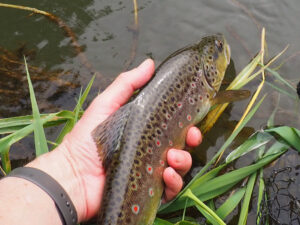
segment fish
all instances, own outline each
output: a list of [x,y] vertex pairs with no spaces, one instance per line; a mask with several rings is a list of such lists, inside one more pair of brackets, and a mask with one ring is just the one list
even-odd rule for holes
[[180,149],[184,147],[186,135],[189,128],[202,120],[214,104],[226,100],[226,95],[217,96],[227,67],[230,62],[230,48],[222,33],[204,37],[197,43],[185,47],[173,53],[156,69],[155,74],[151,80],[138,94],[134,99],[120,108],[92,131],[93,138],[97,146],[99,155],[106,173],[106,179],[101,206],[98,216],[97,225],[152,225],[162,198],[164,187],[162,175],[164,170],[168,165],[166,157],[168,149],[173,148]]

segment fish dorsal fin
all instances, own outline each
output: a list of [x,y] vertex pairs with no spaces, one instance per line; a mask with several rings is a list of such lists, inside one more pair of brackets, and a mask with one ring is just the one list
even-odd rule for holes
[[98,150],[99,155],[102,161],[103,165],[105,169],[109,166],[114,154],[120,150],[122,137],[130,114],[131,108],[132,103],[130,103],[121,107],[121,108],[111,115],[104,121],[93,130],[92,135],[93,138],[96,143]]
[[212,105],[219,104],[221,104],[236,101],[243,100],[249,97],[251,93],[249,90],[228,90],[224,91],[219,91],[216,95],[212,100]]

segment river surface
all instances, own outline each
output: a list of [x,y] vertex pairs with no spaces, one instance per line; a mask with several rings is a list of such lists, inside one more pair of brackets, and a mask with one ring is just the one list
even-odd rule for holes
[[[83,51],[80,55],[71,44],[71,39],[62,28],[44,16],[20,10],[0,7],[0,53],[2,57],[0,63],[0,118],[31,114],[31,108],[22,61],[23,54],[27,56],[38,102],[41,112],[55,112],[62,109],[72,110],[80,93],[80,88],[85,87],[96,71],[96,79],[87,102],[91,101],[94,96],[105,88],[126,66],[132,53],[136,53],[130,69],[136,66],[148,57],[152,57],[157,65],[172,52],[188,44],[196,42],[206,34],[223,33],[231,47],[232,61],[229,77],[240,71],[260,49],[261,28],[265,26],[268,51],[268,60],[289,45],[288,49],[272,68],[284,63],[277,71],[295,87],[300,80],[299,70],[300,58],[300,0],[294,0],[190,0],[138,1],[138,36],[135,40],[133,1],[107,0],[96,1],[76,0],[71,1],[61,0],[39,0],[23,1],[19,0],[1,2],[32,7],[52,13],[64,21],[72,31]],[[288,125],[300,128],[299,115],[299,100],[279,93],[266,84],[262,91],[268,95],[256,115],[242,132],[235,144],[239,144],[255,131],[265,126],[276,105],[278,109],[275,118],[275,125]],[[213,156],[235,126],[245,108],[247,101],[231,104],[213,130],[207,134],[202,145],[194,152],[195,170]],[[28,161],[32,158],[34,145],[31,138],[13,146],[10,158]],[[296,169],[299,164],[299,155],[294,151],[290,151],[281,158],[286,162],[280,167],[289,166]],[[58,129],[47,129],[47,137],[53,141],[58,133]],[[245,87],[253,92],[261,80],[257,79]],[[235,166],[240,167],[249,163],[246,159],[240,159]],[[271,84],[282,85],[268,74],[267,79]],[[247,224],[254,224],[255,214],[252,210],[252,216]],[[299,191],[295,196],[299,197]]]

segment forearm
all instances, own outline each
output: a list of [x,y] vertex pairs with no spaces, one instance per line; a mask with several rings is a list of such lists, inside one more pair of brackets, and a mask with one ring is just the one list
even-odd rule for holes
[[[39,187],[27,180],[21,178],[10,177],[0,180],[0,224],[53,224],[62,224],[58,212],[52,199],[48,194]],[[56,150],[39,157],[25,166],[37,168],[45,172],[55,179],[65,190],[71,199],[75,207],[78,214],[78,219],[81,220],[84,214],[85,200],[81,180],[72,166],[73,162],[69,161],[73,159],[61,155],[67,153],[61,149],[60,150]]]

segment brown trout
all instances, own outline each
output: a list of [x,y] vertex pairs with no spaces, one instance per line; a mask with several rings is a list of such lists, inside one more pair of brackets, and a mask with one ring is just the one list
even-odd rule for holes
[[168,149],[184,147],[186,135],[188,128],[202,120],[214,103],[216,94],[220,87],[226,68],[230,61],[230,49],[224,37],[220,34],[204,37],[199,43],[180,49],[167,58],[157,69],[153,78],[140,92],[134,100],[123,106],[97,127],[93,132],[93,137],[97,145],[100,157],[106,170],[106,181],[103,199],[97,223],[99,225],[151,225],[155,218],[164,189],[162,174],[167,165],[166,156]]

